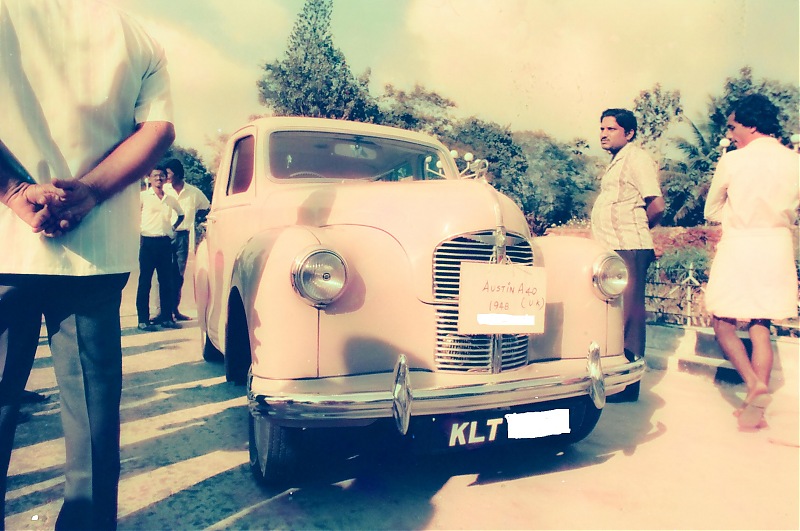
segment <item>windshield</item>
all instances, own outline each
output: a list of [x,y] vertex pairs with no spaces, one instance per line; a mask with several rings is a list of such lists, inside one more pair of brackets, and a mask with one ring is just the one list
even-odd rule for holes
[[410,142],[368,136],[338,133],[294,131],[272,132],[269,144],[269,156],[271,175],[278,179],[310,179],[400,181],[444,179],[444,164],[441,160],[441,153],[432,147]]

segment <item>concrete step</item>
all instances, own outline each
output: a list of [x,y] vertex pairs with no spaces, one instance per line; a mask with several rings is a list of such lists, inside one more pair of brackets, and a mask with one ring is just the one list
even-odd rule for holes
[[[713,329],[705,327],[687,327],[649,324],[647,328],[647,345],[645,359],[650,368],[658,370],[675,370],[704,373],[719,379],[736,383],[741,381],[733,365],[726,359],[715,338]],[[797,379],[798,371],[798,359],[800,355],[800,344],[797,337],[781,336],[773,336],[772,344],[775,352],[775,361],[773,369],[772,378],[779,382],[784,381],[788,377]],[[738,332],[746,348],[751,352],[751,345],[747,332]]]

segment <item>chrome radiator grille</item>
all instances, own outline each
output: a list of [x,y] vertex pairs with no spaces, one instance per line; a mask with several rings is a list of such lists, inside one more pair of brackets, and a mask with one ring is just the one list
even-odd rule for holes
[[500,370],[509,370],[527,365],[528,338],[527,334],[504,334],[497,337],[489,335],[458,335],[458,306],[460,270],[462,261],[497,263],[498,251],[505,253],[506,259],[512,263],[533,265],[533,255],[529,242],[523,237],[512,234],[506,235],[506,246],[501,250],[497,250],[495,231],[484,231],[460,236],[439,244],[434,254],[433,273],[437,315],[437,342],[435,356],[436,367],[441,370],[464,372],[492,372],[493,358],[500,349]]

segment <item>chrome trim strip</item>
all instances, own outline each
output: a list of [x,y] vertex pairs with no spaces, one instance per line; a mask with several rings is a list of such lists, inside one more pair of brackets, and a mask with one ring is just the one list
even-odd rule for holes
[[[413,412],[415,416],[445,414],[537,403],[589,395],[592,378],[587,371],[579,374],[493,383],[474,384],[444,388],[413,388]],[[270,395],[259,393],[256,378],[248,378],[248,399],[251,412],[269,417],[278,421],[356,420],[387,418],[393,417],[395,399],[390,388],[394,386],[393,375],[388,375],[386,390],[322,395],[308,394],[292,394]],[[624,387],[639,380],[645,369],[644,358],[602,371],[607,395],[622,391]]]

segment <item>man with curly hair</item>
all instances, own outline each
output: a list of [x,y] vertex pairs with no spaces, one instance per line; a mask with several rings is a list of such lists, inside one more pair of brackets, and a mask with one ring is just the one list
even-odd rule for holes
[[[765,426],[764,412],[771,399],[769,384],[774,355],[770,335],[770,320],[797,317],[797,278],[791,229],[795,225],[800,197],[798,154],[781,144],[777,107],[765,96],[752,93],[734,104],[728,118],[726,135],[736,149],[723,155],[719,161],[707,196],[705,218],[722,224],[722,235],[711,267],[705,298],[706,309],[711,315],[717,340],[725,355],[737,369],[747,387],[747,396],[737,413],[740,429],[755,429]],[[745,323],[752,343],[752,357],[749,357],[744,344],[737,334],[737,321]]]

